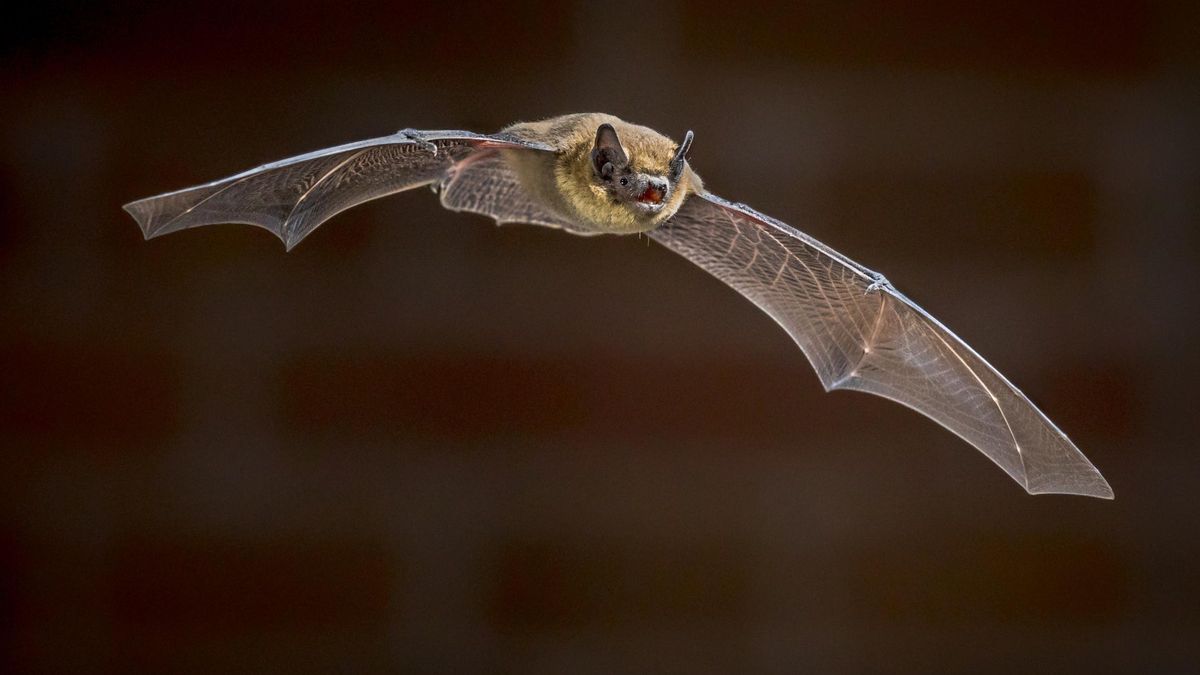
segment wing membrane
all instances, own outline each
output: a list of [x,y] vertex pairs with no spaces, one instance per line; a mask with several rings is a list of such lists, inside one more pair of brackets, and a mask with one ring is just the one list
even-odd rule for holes
[[[497,157],[500,150],[547,152],[550,148],[504,135],[483,135],[462,131],[405,132],[331,148],[272,163],[214,182],[133,202],[123,207],[137,220],[147,238],[198,226],[220,223],[244,223],[262,227],[276,234],[289,250],[331,216],[364,202],[423,185],[449,180],[459,162],[490,156]],[[476,182],[475,190],[512,186],[500,176],[490,184]],[[499,172],[509,171],[501,161],[481,164]],[[474,193],[475,202],[489,202],[487,193]]]
[[534,224],[571,229],[569,220],[553,213],[530,194],[522,185],[516,172],[500,152],[480,152],[455,166],[447,175],[439,189],[442,205],[449,210],[474,212],[494,218],[499,224],[512,223]]
[[1063,493],[1112,498],[1112,491],[1102,476],[1065,435],[1017,389],[964,342],[878,275],[790,226],[743,206],[703,192],[688,199],[678,213],[650,236],[733,287],[775,319],[797,341],[827,390],[850,389],[872,393],[898,402],[928,416],[976,447],[1031,493]]

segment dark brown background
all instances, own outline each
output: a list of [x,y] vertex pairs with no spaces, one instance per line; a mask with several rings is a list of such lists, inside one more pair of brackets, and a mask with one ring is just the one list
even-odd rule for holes
[[[0,153],[0,443],[0,586],[3,659],[19,671],[320,670],[588,672],[1180,670],[1200,663],[1200,474],[1196,449],[1197,231],[1200,190],[1197,15],[1191,4],[844,2],[834,3],[562,4],[517,8],[351,3],[119,3],[85,8],[44,1],[2,27]],[[880,270],[985,354],[1073,437],[1113,483],[1117,501],[1028,496],[985,458],[933,423],[884,400],[855,394],[824,395],[801,353],[764,314],[687,262],[639,238],[581,238],[442,211],[423,189],[343,213],[288,256],[268,233],[243,226],[204,228],[145,243],[120,204],[318,148],[411,127],[492,130],[513,121],[583,110],[605,110],[675,135],[695,129],[694,164],[713,190],[782,218]]]

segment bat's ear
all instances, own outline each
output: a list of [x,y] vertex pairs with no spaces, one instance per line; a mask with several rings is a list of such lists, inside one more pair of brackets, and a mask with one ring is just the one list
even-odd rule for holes
[[628,158],[616,132],[612,125],[606,123],[598,126],[594,147],[591,154],[593,166],[599,176],[605,180],[610,180],[616,170],[622,168],[628,164]]
[[672,182],[676,181],[681,177],[686,159],[686,154],[690,149],[694,136],[692,131],[688,130],[683,141],[678,147],[677,151],[669,166],[669,177]]

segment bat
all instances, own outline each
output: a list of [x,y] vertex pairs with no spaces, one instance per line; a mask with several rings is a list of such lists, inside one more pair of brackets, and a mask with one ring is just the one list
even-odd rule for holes
[[511,125],[494,134],[406,129],[391,135],[334,147],[272,163],[214,182],[131,202],[124,207],[138,223],[147,239],[187,228],[218,223],[245,223],[271,230],[290,250],[327,219],[362,202],[421,186],[431,186],[446,209],[487,215],[499,223],[524,223],[555,227],[577,235],[642,233],[712,274],[761,308],[792,337],[812,365],[826,391],[845,389],[863,391],[896,401],[931,418],[983,453],[1031,494],[1060,493],[1112,499],[1110,485],[1074,444],[1022,393],[961,339],[904,295],[882,276],[783,222],[708,192],[686,157],[694,135],[690,130],[680,144],[653,130],[605,114],[585,113]]

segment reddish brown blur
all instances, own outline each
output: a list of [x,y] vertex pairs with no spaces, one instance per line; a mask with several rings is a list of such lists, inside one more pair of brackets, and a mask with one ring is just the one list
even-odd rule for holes
[[[75,10],[45,2],[0,29],[0,444],[0,668],[8,672],[371,672],[682,672],[1179,671],[1200,662],[1200,462],[1194,441],[1200,203],[1200,14],[1188,4],[845,2],[827,6],[710,2],[639,6],[583,2],[510,7],[443,3],[116,3]],[[337,217],[290,254],[262,229],[209,227],[146,242],[120,204],[315,149],[412,127],[493,130],[514,121],[589,109],[610,112],[677,137],[695,129],[692,163],[713,191],[784,219],[882,272],[991,359],[1069,434],[1112,482],[1117,501],[1029,496],[981,455],[930,421],[877,397],[823,392],[801,353],[771,320],[714,279],[643,238],[582,238],[442,211],[425,189],[368,204]]]

